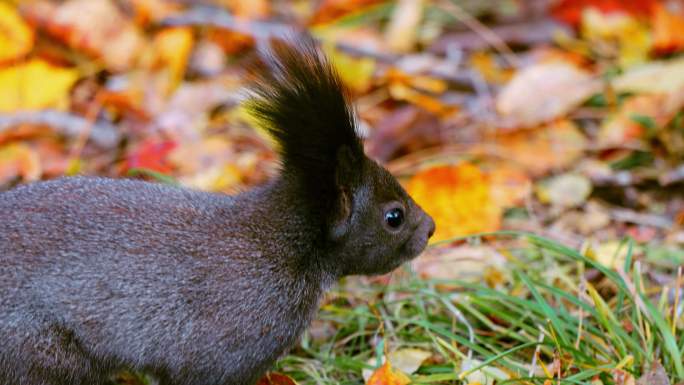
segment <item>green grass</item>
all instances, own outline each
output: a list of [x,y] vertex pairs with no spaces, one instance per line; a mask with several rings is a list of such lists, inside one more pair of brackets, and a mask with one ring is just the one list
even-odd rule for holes
[[[655,267],[647,263],[648,257],[635,261],[632,242],[624,242],[627,254],[624,267],[619,271],[607,267],[573,249],[535,235],[509,232],[486,236],[500,244],[504,239],[508,245],[502,252],[509,257],[505,282],[494,289],[481,282],[458,280],[422,280],[409,272],[389,286],[372,285],[350,291],[339,289],[333,292],[320,311],[319,320],[330,325],[335,332],[334,336],[315,340],[307,334],[297,349],[278,363],[278,370],[289,374],[301,384],[362,384],[361,370],[374,367],[385,346],[390,350],[407,347],[415,347],[432,352],[433,356],[411,378],[415,384],[466,384],[459,378],[463,361],[471,357],[482,362],[481,367],[501,369],[511,377],[496,384],[515,383],[542,384],[553,375],[551,384],[583,384],[599,378],[604,385],[613,384],[613,374],[617,368],[638,378],[654,362],[660,362],[673,383],[684,380],[684,330],[673,326],[673,300],[667,295],[678,292],[673,288],[660,288],[648,281],[641,272]],[[674,265],[657,267],[659,273],[677,277]],[[557,368],[550,373],[554,359],[560,363],[560,377]],[[534,356],[537,370],[530,371]]]

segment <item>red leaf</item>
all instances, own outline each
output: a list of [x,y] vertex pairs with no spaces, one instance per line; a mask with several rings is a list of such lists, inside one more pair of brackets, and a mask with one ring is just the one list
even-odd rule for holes
[[259,380],[256,385],[298,385],[295,381],[288,376],[283,374],[277,373],[267,373],[264,377]]
[[651,14],[654,6],[658,4],[657,0],[636,0],[632,1],[616,0],[561,0],[553,7],[551,12],[554,17],[559,20],[575,27],[578,26],[581,20],[582,13],[585,8],[593,7],[604,13],[621,12],[625,12],[637,17],[646,17]]
[[130,153],[127,159],[126,166],[127,170],[135,168],[142,168],[155,171],[162,173],[169,173],[173,169],[167,158],[169,154],[178,144],[172,140],[163,140],[161,141],[152,139],[144,142],[135,150]]

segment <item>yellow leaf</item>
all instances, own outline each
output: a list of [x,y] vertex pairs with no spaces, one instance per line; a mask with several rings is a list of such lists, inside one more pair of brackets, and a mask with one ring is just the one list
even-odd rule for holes
[[369,379],[365,385],[408,385],[410,382],[410,378],[399,370],[392,368],[392,367],[388,360],[387,362],[374,372]]
[[21,143],[11,143],[0,148],[0,184],[4,184],[13,179],[19,177],[24,181],[34,181],[39,179],[42,173],[42,170],[39,157],[34,150],[25,144]]
[[24,21],[15,9],[8,4],[4,3],[0,3],[0,62],[13,60],[25,56],[32,48],[34,39],[34,35],[32,30]]
[[168,70],[169,80],[169,86],[167,92],[175,89],[184,76],[187,64],[191,51],[193,43],[193,38],[192,31],[186,27],[179,27],[177,28],[169,28],[162,31],[155,37],[155,47],[157,58],[157,62]]
[[617,59],[620,65],[627,66],[646,61],[651,47],[651,37],[648,28],[629,14],[620,12],[606,13],[602,12],[595,8],[589,7],[584,9],[582,16],[582,23],[581,28],[583,37],[595,46],[607,46],[614,45],[617,49]]
[[434,242],[459,236],[481,232],[498,230],[501,222],[502,207],[495,203],[492,198],[490,178],[476,166],[469,163],[462,163],[454,166],[438,166],[423,171],[415,175],[408,183],[408,190],[417,202],[421,206],[433,217],[436,223],[436,232],[430,241]]
[[423,0],[399,0],[390,19],[385,35],[388,47],[395,52],[407,52],[411,50],[415,44],[416,40],[416,33],[422,17],[423,5]]
[[64,108],[68,101],[68,93],[74,83],[78,78],[78,72],[74,69],[53,66],[41,60],[35,59],[29,62],[0,70],[0,91],[0,111],[12,111],[24,109],[37,109],[49,107]]
[[392,365],[404,373],[411,374],[417,371],[425,360],[431,357],[432,353],[420,349],[412,348],[404,348],[392,352],[388,354],[388,359]]
[[333,44],[326,44],[324,47],[334,66],[344,83],[353,90],[360,93],[366,92],[370,89],[373,75],[376,68],[375,60],[370,58],[354,58],[334,48]]

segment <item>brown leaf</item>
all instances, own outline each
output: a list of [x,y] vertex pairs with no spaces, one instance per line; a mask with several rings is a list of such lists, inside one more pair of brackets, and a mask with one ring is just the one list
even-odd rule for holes
[[649,370],[648,370],[637,380],[636,385],[671,385],[666,372],[662,365],[658,362],[654,362]]
[[552,170],[561,169],[570,165],[582,156],[586,145],[586,139],[574,123],[564,120],[531,130],[525,130],[516,132],[496,134],[488,140],[489,144],[477,146],[473,151],[482,153],[499,155],[506,159],[510,160],[527,170],[533,176],[542,175]]
[[78,49],[102,59],[107,67],[116,71],[128,69],[133,66],[137,57],[143,50],[145,43],[143,35],[133,23],[124,16],[111,0],[69,0],[57,5],[49,1],[39,0],[32,2],[28,2],[24,7],[26,17],[54,37],[62,41],[74,49]]
[[503,119],[505,126],[522,127],[531,127],[563,116],[576,107],[593,94],[601,89],[601,82],[587,72],[567,62],[555,61],[533,65],[522,70],[506,85],[497,97],[496,106],[499,113]]

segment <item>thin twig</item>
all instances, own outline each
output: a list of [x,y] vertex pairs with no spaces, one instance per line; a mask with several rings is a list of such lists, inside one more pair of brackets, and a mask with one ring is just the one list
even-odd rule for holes
[[448,0],[439,0],[438,3],[441,7],[450,12],[454,17],[483,38],[488,43],[497,50],[508,63],[511,66],[517,68],[521,66],[521,62],[517,56],[505,42],[505,41],[489,28],[464,10],[459,6]]

